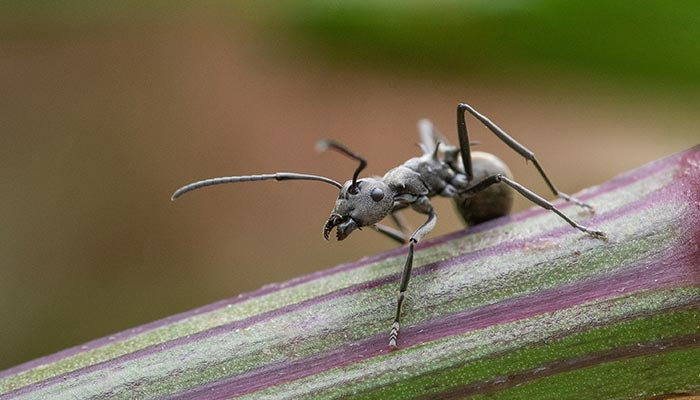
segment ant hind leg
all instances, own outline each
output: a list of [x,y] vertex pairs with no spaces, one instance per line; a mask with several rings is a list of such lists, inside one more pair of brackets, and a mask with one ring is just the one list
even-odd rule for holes
[[563,219],[573,227],[597,239],[607,240],[607,236],[603,231],[593,230],[578,223],[569,217],[551,203],[537,194],[513,180],[500,174],[496,174],[488,177],[466,190],[464,194],[474,194],[484,190],[490,186],[501,182],[506,184],[514,189],[526,198],[542,208],[553,212]]
[[518,142],[485,116],[481,114],[468,104],[460,103],[457,108],[458,131],[465,171],[469,181],[473,179],[467,127],[465,119],[465,112],[468,112],[478,120],[507,145],[513,150],[525,158],[526,160],[531,161],[553,194],[565,200],[594,212],[594,210],[592,206],[558,190],[549,178],[536,158],[534,153]]

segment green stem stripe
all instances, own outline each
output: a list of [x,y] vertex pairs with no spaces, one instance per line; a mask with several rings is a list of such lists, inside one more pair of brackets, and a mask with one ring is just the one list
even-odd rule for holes
[[[566,326],[559,330],[560,335],[555,334],[540,345],[523,344],[531,330],[524,329],[519,338],[511,337],[514,343],[501,349],[487,349],[470,363],[460,362],[428,374],[393,385],[375,386],[355,398],[361,399],[380,398],[397,398],[396,392],[406,392],[423,393],[423,397],[434,398],[447,397],[462,398],[474,395],[488,394],[497,397],[498,391],[563,373],[566,367],[595,358],[601,363],[616,361],[615,353],[621,349],[646,349],[648,353],[668,351],[668,347],[652,345],[662,342],[671,342],[679,337],[686,338],[698,335],[698,329],[693,323],[700,315],[700,311],[691,307],[685,310],[671,310],[653,315],[642,315],[632,319],[625,317],[614,322],[606,321],[604,325],[573,330]],[[568,398],[591,398],[586,392],[580,393],[569,393]],[[493,336],[504,327],[484,330]],[[621,300],[611,304],[613,308],[628,300]],[[539,319],[539,323],[547,322],[552,316]],[[454,387],[454,381],[465,382],[462,386]],[[524,326],[523,322],[517,322],[511,328]],[[695,342],[687,344],[687,348],[697,346]],[[323,395],[316,398],[331,398]],[[633,358],[631,353],[625,358]],[[566,315],[562,320],[569,320]]]
[[690,350],[700,355],[700,334],[693,334],[645,343],[639,343],[624,347],[619,347],[606,352],[592,353],[573,358],[542,364],[532,369],[465,386],[437,394],[430,394],[419,398],[424,400],[433,399],[438,400],[459,399],[478,394],[489,394],[517,386],[527,382],[538,380],[543,378],[605,363],[617,361],[623,361],[637,357],[681,350]]

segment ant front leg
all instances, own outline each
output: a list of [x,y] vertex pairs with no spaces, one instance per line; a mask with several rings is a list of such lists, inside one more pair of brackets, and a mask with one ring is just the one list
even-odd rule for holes
[[378,232],[397,242],[401,244],[406,244],[406,237],[404,232],[382,224],[376,224],[371,227]]
[[407,239],[409,236],[410,229],[403,217],[399,215],[397,211],[408,206],[403,204],[397,204],[389,215],[398,228],[398,230],[382,224],[376,224],[371,227],[376,230],[376,231],[383,234],[392,240],[396,241],[402,245],[407,243]]
[[428,219],[412,234],[409,240],[409,251],[402,271],[396,312],[394,321],[391,330],[389,338],[389,345],[391,349],[398,349],[397,343],[400,326],[400,320],[402,305],[405,298],[405,295],[411,275],[413,259],[414,247],[421,239],[435,227],[436,223],[436,215],[428,198],[424,196],[419,198],[411,205],[416,211],[428,215]]
[[457,106],[457,120],[458,132],[465,172],[469,181],[473,180],[473,175],[471,161],[471,155],[469,145],[468,133],[465,118],[465,112],[468,112],[483,124],[509,147],[529,161],[531,161],[554,195],[580,206],[593,211],[593,207],[565,193],[559,191],[548,177],[540,164],[535,157],[534,153],[518,142],[485,116],[478,112],[468,104],[462,103]]

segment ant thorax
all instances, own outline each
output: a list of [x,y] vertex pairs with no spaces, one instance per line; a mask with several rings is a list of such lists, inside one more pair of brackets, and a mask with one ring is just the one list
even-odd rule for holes
[[453,197],[467,187],[467,181],[463,172],[457,170],[443,160],[435,153],[429,154],[425,153],[420,157],[411,158],[401,165],[387,172],[382,179],[397,193],[403,193],[418,196],[425,196],[430,197],[438,195],[448,197]]

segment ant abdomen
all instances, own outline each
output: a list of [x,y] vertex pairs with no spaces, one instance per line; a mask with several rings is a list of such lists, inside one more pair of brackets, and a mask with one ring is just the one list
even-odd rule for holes
[[[513,204],[513,190],[510,186],[503,184],[495,184],[475,194],[469,194],[455,195],[454,202],[457,211],[461,216],[467,226],[471,226],[509,214]],[[505,163],[497,157],[489,153],[474,150],[471,154],[474,178],[473,182],[479,182],[492,175],[500,174],[512,179],[512,175],[509,169]]]

